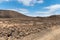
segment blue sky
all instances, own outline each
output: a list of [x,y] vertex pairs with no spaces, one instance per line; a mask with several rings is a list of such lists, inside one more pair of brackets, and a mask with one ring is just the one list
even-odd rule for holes
[[12,10],[17,11],[23,14],[30,16],[46,16],[55,15],[59,15],[60,13],[60,0],[0,0],[0,9],[5,10]]

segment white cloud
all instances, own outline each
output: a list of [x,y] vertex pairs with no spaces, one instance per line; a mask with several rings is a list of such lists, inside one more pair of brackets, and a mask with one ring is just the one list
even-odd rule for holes
[[36,16],[42,16],[43,17],[53,15],[48,11],[37,11],[35,12]]
[[43,3],[45,1],[41,0],[19,0],[17,1],[24,4],[22,5],[31,6],[32,6],[37,3]]
[[59,10],[60,12],[60,4],[54,4],[56,5],[47,6],[49,7],[45,7],[42,9],[47,11],[36,11],[35,14],[37,14],[39,16],[46,16],[55,15],[59,15],[60,14]]
[[38,0],[37,3],[43,3],[45,1],[41,0]]
[[54,4],[56,5],[52,5],[44,8],[45,9],[47,9],[51,12],[55,11],[59,9],[60,9],[60,4]]
[[38,14],[47,15],[55,15],[60,14],[59,10],[60,12],[60,4],[54,4],[56,5],[47,6],[49,7],[44,7],[43,10],[48,10],[46,11],[39,11],[35,12]]
[[37,11],[34,13],[43,14],[41,13],[45,14],[48,14],[50,12],[44,11]]
[[[58,13],[59,10],[60,12],[60,4],[54,4],[56,5],[51,5],[47,7],[44,7],[43,10],[46,9],[45,10],[47,9],[48,14],[51,15],[49,14],[53,15],[57,15]],[[43,11],[43,12],[44,12],[45,11]],[[46,14],[46,13],[45,12],[45,14]]]
[[25,5],[29,6],[31,1],[33,0],[17,0],[20,2],[24,4]]
[[22,8],[17,10],[20,11],[18,12],[25,14],[26,14],[30,12],[26,9]]

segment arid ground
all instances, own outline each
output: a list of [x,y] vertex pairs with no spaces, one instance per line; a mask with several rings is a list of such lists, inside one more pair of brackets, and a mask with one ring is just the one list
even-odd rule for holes
[[[21,13],[20,16],[14,15],[13,17],[12,13],[15,13],[15,12],[10,12],[10,11],[8,13],[10,13],[7,15],[7,14],[6,15],[3,15],[6,12],[7,13],[6,11],[1,13],[1,16],[0,16],[0,40],[60,40],[60,19],[59,18],[60,18],[60,16],[59,15],[54,15],[49,17],[29,17],[21,14]],[[16,16],[14,17],[14,16]],[[3,13],[3,14],[2,13]],[[9,15],[9,16],[8,15]],[[21,15],[22,15],[22,16]]]

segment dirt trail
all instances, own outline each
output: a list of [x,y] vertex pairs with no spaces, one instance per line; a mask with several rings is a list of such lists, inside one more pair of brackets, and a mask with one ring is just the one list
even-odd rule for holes
[[60,28],[58,28],[51,31],[51,32],[47,34],[43,37],[41,38],[36,39],[39,40],[60,40]]

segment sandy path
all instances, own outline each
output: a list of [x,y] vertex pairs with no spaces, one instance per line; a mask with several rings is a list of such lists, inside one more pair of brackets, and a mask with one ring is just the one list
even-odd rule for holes
[[51,32],[47,34],[43,37],[41,38],[36,39],[39,40],[60,40],[60,28],[58,28],[51,31]]

